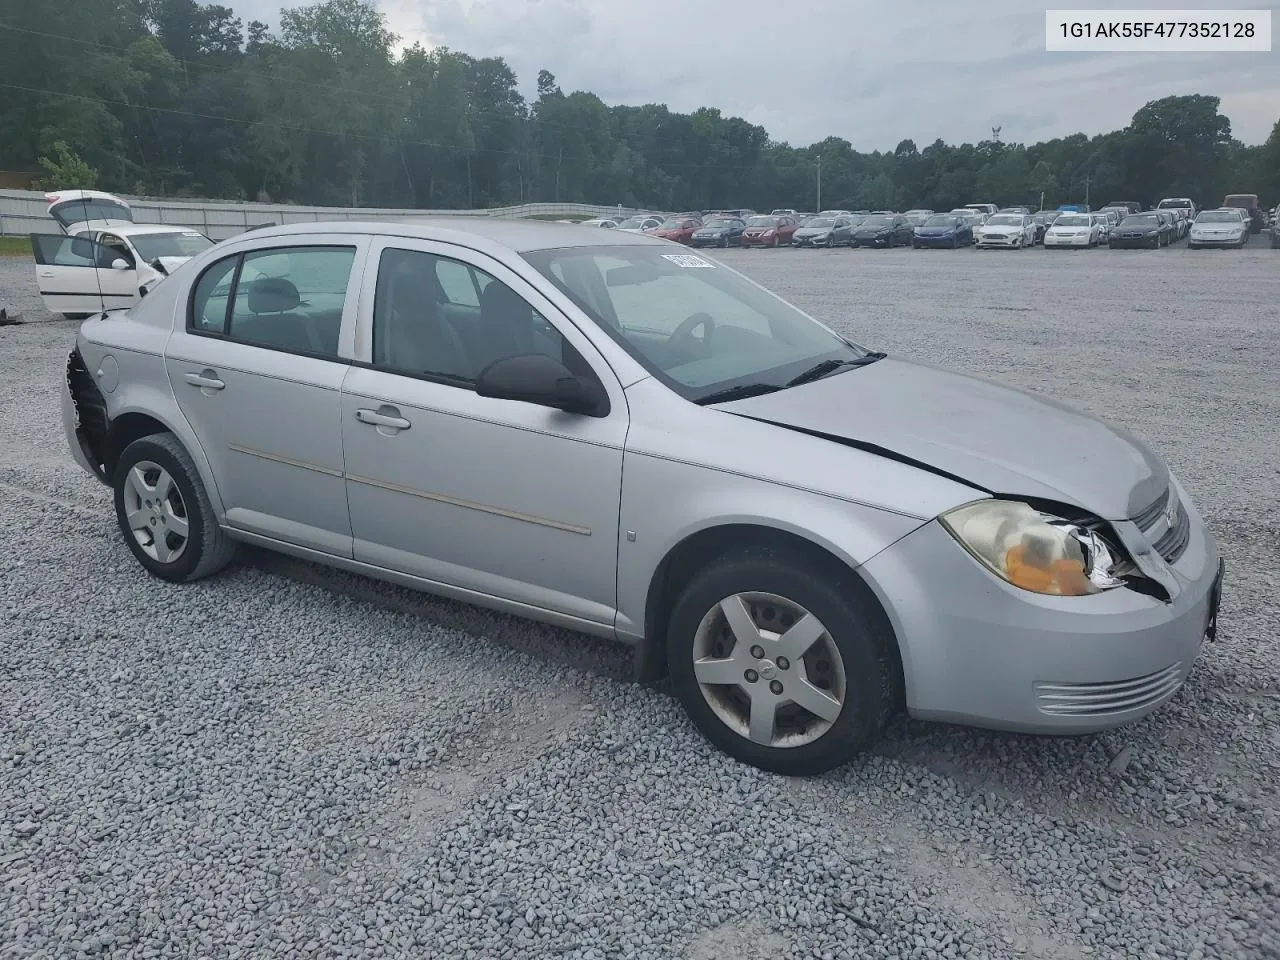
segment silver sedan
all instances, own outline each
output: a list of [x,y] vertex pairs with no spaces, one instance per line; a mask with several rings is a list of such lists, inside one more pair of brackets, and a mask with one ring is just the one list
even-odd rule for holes
[[175,584],[215,574],[244,542],[635,645],[641,680],[668,675],[696,727],[729,755],[772,771],[807,775],[834,767],[872,744],[893,713],[1021,731],[1082,734],[1134,720],[1172,697],[1188,675],[1204,640],[1214,636],[1222,565],[1213,539],[1183,487],[1140,439],[1043,398],[869,350],[850,341],[719,262],[647,235],[560,225],[453,219],[400,224],[298,224],[256,231],[214,246],[158,285],[135,307],[86,320],[68,362],[63,416],[72,456],[112,488],[122,540],[148,573]]

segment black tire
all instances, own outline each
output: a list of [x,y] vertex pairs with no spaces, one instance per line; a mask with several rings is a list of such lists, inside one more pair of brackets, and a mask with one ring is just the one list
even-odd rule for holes
[[[871,594],[852,572],[844,579],[796,551],[775,547],[753,547],[730,551],[707,566],[688,583],[672,611],[667,630],[668,664],[673,687],[691,720],[708,741],[733,758],[768,771],[790,776],[811,776],[839,767],[873,744],[902,702],[901,675],[894,643]],[[694,675],[693,645],[700,622],[724,599],[745,592],[773,593],[805,608],[822,622],[840,654],[845,674],[844,704],[830,727],[812,742],[792,747],[775,747],[754,742],[725,725],[705,699]]]
[[953,250],[958,249],[958,244],[957,240],[954,235],[953,235],[950,241],[949,248]]
[[95,314],[89,313],[69,312],[61,314],[65,319],[73,321],[82,321]]
[[[112,478],[112,484],[118,525],[131,551],[142,566],[158,578],[175,583],[198,580],[220,571],[234,558],[235,544],[221,529],[192,459],[179,440],[171,432],[147,436],[133,442],[121,454]],[[170,562],[162,562],[147,554],[129,526],[125,502],[125,487],[131,469],[142,461],[154,463],[169,473],[180,497],[188,527],[186,545],[178,557]]]
[[914,250],[918,250],[919,246],[917,242],[913,239],[912,244],[912,249]]
[[776,234],[773,239],[772,245],[773,249],[779,247],[779,238]]

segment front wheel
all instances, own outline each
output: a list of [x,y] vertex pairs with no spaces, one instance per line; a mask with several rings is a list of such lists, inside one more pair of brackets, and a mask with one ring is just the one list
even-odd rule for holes
[[191,456],[173,434],[161,432],[132,442],[122,453],[113,475],[114,500],[119,528],[136,559],[155,577],[173,582],[192,581],[218,572],[232,560],[236,544],[222,532]]
[[692,722],[709,741],[735,759],[772,772],[794,776],[814,775],[833,769],[873,744],[900,701],[900,674],[890,637],[869,605],[875,602],[869,593],[793,551],[758,546],[725,554],[691,580],[674,608],[668,626],[668,658],[673,685]]
[[777,248],[779,245],[779,238],[775,235],[772,242],[772,247]]

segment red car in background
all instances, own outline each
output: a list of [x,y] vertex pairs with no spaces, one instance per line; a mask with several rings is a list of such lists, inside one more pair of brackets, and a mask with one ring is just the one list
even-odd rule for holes
[[788,215],[758,215],[747,218],[746,227],[741,239],[742,247],[776,247],[784,244],[791,245],[799,221]]
[[665,221],[650,233],[655,236],[685,244],[690,244],[693,233],[702,226],[702,222],[699,218],[683,217],[675,217]]

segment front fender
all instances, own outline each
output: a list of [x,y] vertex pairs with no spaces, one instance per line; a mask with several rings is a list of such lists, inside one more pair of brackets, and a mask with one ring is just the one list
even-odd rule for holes
[[711,528],[741,525],[760,527],[796,535],[829,553],[854,569],[921,525],[923,520],[808,490],[648,454],[628,452],[624,460],[618,552],[618,615],[615,628],[621,639],[643,639],[650,586],[666,558],[688,538]]

